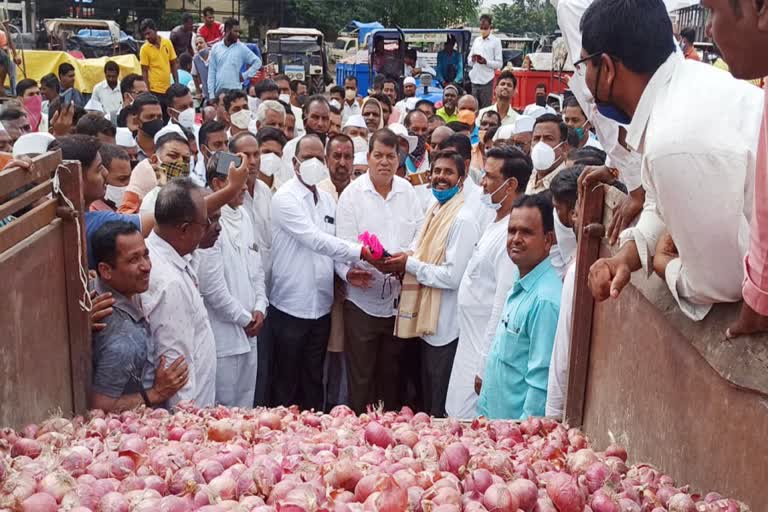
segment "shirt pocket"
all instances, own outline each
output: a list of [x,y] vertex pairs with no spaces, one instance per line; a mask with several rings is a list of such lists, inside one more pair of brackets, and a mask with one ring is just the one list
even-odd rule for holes
[[498,354],[501,361],[510,366],[514,366],[527,349],[526,342],[526,327],[524,319],[524,315],[518,315],[516,310],[508,317],[502,315],[503,338],[502,342],[498,348]]

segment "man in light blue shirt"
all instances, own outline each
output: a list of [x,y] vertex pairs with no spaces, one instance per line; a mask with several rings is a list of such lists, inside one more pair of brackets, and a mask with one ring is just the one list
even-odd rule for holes
[[[225,35],[223,40],[215,44],[210,51],[208,63],[208,95],[210,99],[215,99],[218,92],[225,89],[242,89],[242,83],[244,79],[249,79],[255,75],[262,66],[262,60],[243,43],[239,41],[240,30],[239,21],[234,18],[229,18],[224,22]],[[243,66],[250,66],[242,75],[240,71]]]
[[507,241],[507,252],[517,268],[516,282],[508,294],[482,380],[475,385],[481,387],[478,405],[479,413],[491,419],[524,419],[530,416],[544,416],[545,410],[549,366],[559,314],[562,283],[558,274],[549,261],[549,252],[555,240],[552,202],[544,194],[520,197],[514,204],[510,216]]

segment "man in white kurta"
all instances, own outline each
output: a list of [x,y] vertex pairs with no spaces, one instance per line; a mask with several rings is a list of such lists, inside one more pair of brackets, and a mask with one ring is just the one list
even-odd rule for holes
[[449,416],[468,419],[477,416],[477,405],[478,395],[475,389],[475,376],[481,375],[485,356],[489,352],[493,337],[493,330],[487,326],[497,324],[501,309],[493,307],[498,285],[507,288],[502,292],[505,296],[511,285],[507,277],[512,274],[514,265],[507,254],[506,244],[509,214],[516,198],[521,194],[532,172],[530,161],[518,150],[506,149],[493,149],[488,152],[488,157],[482,183],[483,192],[482,201],[489,211],[495,211],[495,218],[486,228],[475,248],[461,281],[458,293],[459,341],[448,388],[446,410]]

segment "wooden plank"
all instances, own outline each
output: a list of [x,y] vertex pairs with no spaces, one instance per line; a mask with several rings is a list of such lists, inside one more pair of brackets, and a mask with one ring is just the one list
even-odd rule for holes
[[579,219],[582,230],[578,241],[576,265],[576,283],[575,283],[569,370],[569,377],[565,408],[565,421],[574,426],[582,425],[585,393],[587,380],[594,301],[588,285],[589,269],[598,257],[602,236],[600,232],[603,208],[604,186],[600,186],[593,189],[580,198]]
[[38,200],[44,197],[52,191],[51,180],[47,180],[40,184],[18,196],[4,203],[0,204],[0,219],[7,217],[32,204]]
[[46,226],[56,218],[56,210],[58,206],[57,200],[53,199],[49,199],[44,203],[36,207],[20,218],[8,224],[0,229],[0,253],[4,252],[42,228]]
[[28,170],[16,167],[0,171],[0,198],[3,198],[26,185],[44,179],[49,179],[58,166],[62,162],[61,151],[57,150],[52,152],[46,153],[32,158],[32,167]]
[[[82,298],[84,291],[80,276],[81,268],[87,270],[87,262],[84,212],[85,206],[82,191],[81,163],[77,161],[65,161],[63,166],[59,168],[59,178],[62,193],[72,202],[75,208],[75,214],[70,218],[64,218],[63,255],[66,280],[66,297],[68,313],[73,405],[76,413],[85,413],[88,408],[88,393],[91,381],[91,337],[89,313],[80,307],[79,302]],[[59,204],[63,207],[67,206],[63,199],[59,197]]]

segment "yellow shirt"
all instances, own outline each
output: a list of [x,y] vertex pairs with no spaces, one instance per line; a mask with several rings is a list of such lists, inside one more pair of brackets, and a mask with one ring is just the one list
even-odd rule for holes
[[159,48],[147,41],[142,46],[140,50],[140,63],[142,67],[146,66],[148,69],[149,89],[151,92],[164,95],[171,84],[171,62],[177,59],[175,51],[170,41],[158,35],[160,42]]

